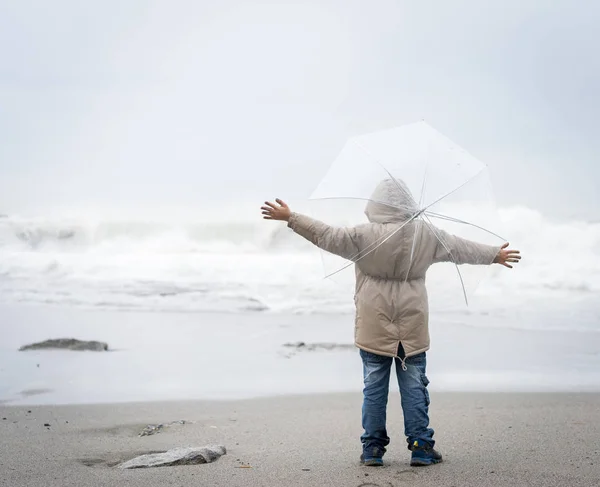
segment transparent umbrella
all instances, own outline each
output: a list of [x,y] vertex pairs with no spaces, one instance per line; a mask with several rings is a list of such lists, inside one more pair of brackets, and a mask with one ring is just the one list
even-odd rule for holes
[[459,284],[456,288],[467,303],[486,271],[484,266],[460,266],[446,240],[448,234],[470,241],[497,246],[507,241],[499,235],[500,221],[494,201],[488,168],[484,164],[425,122],[418,122],[390,129],[353,137],[349,139],[310,198],[311,216],[335,225],[354,226],[369,222],[369,203],[388,209],[401,218],[402,224],[391,226],[389,232],[360,252],[345,259],[326,252],[322,253],[326,276],[341,282],[353,281],[353,272],[344,272],[389,240],[406,225],[415,225],[413,244],[410,254],[411,260],[421,232],[426,226],[448,251],[450,263],[436,267],[438,281],[447,281],[449,273],[453,273]]

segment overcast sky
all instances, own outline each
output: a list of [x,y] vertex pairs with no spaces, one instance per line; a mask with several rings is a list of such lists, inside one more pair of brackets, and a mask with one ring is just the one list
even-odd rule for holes
[[0,213],[53,207],[100,207],[185,206],[204,209],[218,201],[247,203],[277,196],[300,202],[308,196],[350,135],[424,119],[489,165],[499,205],[528,205],[551,216],[600,219],[600,130],[598,125],[600,73],[600,2],[591,1],[507,0],[503,2],[475,0],[352,1],[307,0],[292,2],[162,0],[158,1],[0,0]]

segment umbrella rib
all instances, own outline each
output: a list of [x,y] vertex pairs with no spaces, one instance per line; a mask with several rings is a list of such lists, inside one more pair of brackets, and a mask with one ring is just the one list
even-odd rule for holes
[[[368,252],[359,258],[361,258],[367,255],[376,249],[380,245],[382,244],[405,225],[420,215],[416,213],[405,222],[390,235],[381,237],[364,249],[363,252]],[[348,199],[370,201],[388,206],[392,208],[402,209],[394,205],[376,200],[367,198],[349,197],[324,197],[322,198],[314,198],[313,201],[320,200]],[[362,253],[358,252],[348,259],[352,262],[342,267],[333,273],[325,276],[327,278],[345,269],[360,259],[353,260]],[[376,248],[371,249],[372,247]]]
[[[409,265],[405,279],[405,284],[408,279],[409,274],[412,267],[413,260],[417,237],[420,228],[417,224],[413,238],[413,242],[411,247],[410,260]],[[425,194],[425,190],[429,172],[429,160],[427,160],[421,191],[421,194],[419,200],[418,208],[422,208],[423,201]]]
[[429,216],[443,220],[459,223],[467,225],[472,226],[488,233],[502,240],[506,240],[504,238],[497,234],[485,228],[469,222],[438,213],[426,211],[425,214]]
[[453,255],[451,251],[446,244],[443,239],[439,234],[437,230],[425,214],[424,217],[428,226],[433,232],[438,240],[443,246],[448,253],[457,271],[460,280],[464,298],[468,307],[468,300],[465,287],[463,278],[458,265],[455,260]]
[[[407,272],[405,278],[405,283],[407,282],[409,274],[412,268],[412,266],[417,237],[420,229],[419,225],[416,225],[412,243],[410,256],[410,260]],[[427,162],[421,190],[421,194],[419,199],[418,208],[422,206],[425,193],[425,189],[429,171],[428,172],[429,167],[429,163]]]
[[419,211],[424,212],[429,208],[445,198],[446,198],[462,188],[478,176],[483,170],[482,168],[481,170],[474,175],[463,183],[451,191],[440,197],[436,200]]
[[356,254],[350,259],[351,261],[346,265],[334,272],[325,276],[325,278],[328,278],[355,264],[357,262],[371,253],[401,230],[401,229],[409,223],[414,220],[415,216],[413,216],[397,228],[383,239],[384,240],[379,239],[375,242],[368,246],[365,250],[371,247],[375,247],[365,253],[355,260],[351,260],[361,254],[360,252]]
[[427,162],[425,173],[421,190],[421,195],[419,201],[419,207],[420,209],[422,205],[425,192],[426,183],[428,178],[429,170],[428,172],[429,165]]
[[416,243],[417,235],[421,227],[417,224],[415,228],[412,245],[411,247],[410,260],[407,272],[406,273],[405,280],[404,282],[406,283],[408,279],[409,274],[412,268],[414,253]]
[[[348,260],[352,261],[350,265],[360,259],[354,260],[363,252],[368,252],[362,256],[365,256],[373,250],[374,252],[379,245],[383,244],[386,240],[385,239],[389,236],[384,235],[369,245],[361,252],[360,251],[353,255],[348,259]],[[394,234],[395,232],[400,229],[398,229],[393,232]],[[330,276],[325,276],[328,277]]]
[[346,199],[350,200],[371,201],[377,203],[397,209],[401,209],[401,208],[391,204],[370,198],[359,197],[345,196],[333,196],[329,197],[308,198],[313,201],[326,200],[346,200]]
[[426,183],[428,178],[429,170],[429,157],[431,153],[431,146],[430,141],[427,146],[428,148],[428,156],[426,161],[425,172],[422,185],[420,198],[419,199],[419,208],[421,208],[425,194]]

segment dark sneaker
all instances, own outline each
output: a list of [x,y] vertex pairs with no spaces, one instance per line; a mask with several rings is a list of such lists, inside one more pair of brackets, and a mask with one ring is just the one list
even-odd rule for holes
[[442,455],[431,446],[424,442],[414,441],[413,445],[409,445],[409,448],[412,452],[410,465],[415,467],[422,466],[427,466],[443,462]]
[[361,464],[368,466],[383,466],[383,461],[382,457],[386,450],[383,448],[374,447],[362,452],[360,459]]
[[367,457],[366,458],[364,454],[361,454],[360,461],[362,465],[376,467],[383,466],[383,461],[382,457]]

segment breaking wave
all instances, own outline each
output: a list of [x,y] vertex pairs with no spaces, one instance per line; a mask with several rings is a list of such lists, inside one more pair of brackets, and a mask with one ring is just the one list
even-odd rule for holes
[[[352,296],[344,289],[323,277],[322,261],[318,251],[284,225],[260,220],[217,223],[213,222],[125,221],[94,221],[58,219],[34,219],[6,216],[0,219],[0,301],[9,302],[50,303],[64,305],[137,310],[184,311],[283,311],[301,313],[330,313],[351,312],[353,308]],[[521,299],[588,295],[600,292],[600,224],[581,221],[553,222],[538,212],[527,208],[509,208],[500,213],[512,245],[522,250],[524,258],[517,270],[508,273],[494,265],[481,287],[480,294],[500,306],[500,297],[508,293]]]

